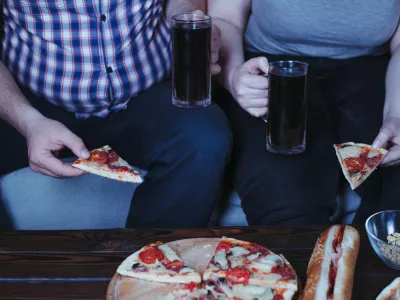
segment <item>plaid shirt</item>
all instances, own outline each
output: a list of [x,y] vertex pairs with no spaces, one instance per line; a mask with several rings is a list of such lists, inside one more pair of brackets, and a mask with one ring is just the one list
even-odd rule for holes
[[2,60],[19,82],[52,103],[75,113],[78,118],[105,117],[112,111],[123,110],[134,95],[168,76],[171,64],[170,57],[170,34],[168,25],[162,14],[164,0],[4,0],[4,19],[5,23],[2,56]]

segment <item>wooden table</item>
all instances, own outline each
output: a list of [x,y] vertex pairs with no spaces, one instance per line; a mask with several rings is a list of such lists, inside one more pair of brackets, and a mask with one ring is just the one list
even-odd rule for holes
[[[258,243],[265,246],[278,253],[284,254],[294,267],[304,283],[304,278],[308,261],[315,243],[322,229],[318,227],[304,228],[283,228],[273,227],[263,228],[241,227],[235,228],[161,230],[126,230],[54,231],[10,232],[0,233],[0,299],[14,300],[35,299],[105,299],[106,291],[109,281],[124,258],[146,244],[159,240],[165,242],[179,239],[201,237],[220,237],[224,235]],[[399,275],[400,273],[385,266],[373,251],[365,233],[361,230],[361,247],[355,276],[354,299],[374,299],[381,289]]]

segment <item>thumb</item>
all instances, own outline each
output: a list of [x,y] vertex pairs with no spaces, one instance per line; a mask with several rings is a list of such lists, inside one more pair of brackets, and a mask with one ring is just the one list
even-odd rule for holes
[[380,148],[384,147],[387,143],[388,142],[391,140],[392,136],[387,129],[382,129],[378,135],[375,139],[375,140],[372,145],[373,148]]
[[62,141],[64,144],[66,146],[78,157],[82,159],[86,159],[90,157],[90,154],[83,142],[80,138],[73,133],[71,131],[67,130],[64,136]]
[[190,13],[194,14],[204,16],[205,14],[202,10],[198,9],[195,10]]
[[250,73],[256,75],[260,73],[260,72],[266,75],[268,75],[269,67],[268,59],[265,57],[259,57],[251,59],[244,64],[245,69]]

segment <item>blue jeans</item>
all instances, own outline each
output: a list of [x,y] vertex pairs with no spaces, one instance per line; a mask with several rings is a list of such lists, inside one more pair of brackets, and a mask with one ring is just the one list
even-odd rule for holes
[[[126,227],[205,227],[209,222],[216,203],[220,198],[223,179],[231,151],[232,137],[228,122],[222,110],[215,104],[205,108],[181,109],[174,107],[171,103],[171,82],[164,82],[154,86],[132,99],[126,110],[112,114],[105,119],[95,118],[77,120],[74,115],[39,98],[27,90],[23,90],[24,94],[38,110],[48,118],[58,120],[83,139],[89,150],[109,144],[117,153],[131,164],[148,171],[144,183],[138,187],[133,197]],[[10,126],[0,123],[0,159],[12,155],[13,159],[0,162],[0,174],[8,172],[28,165],[26,148],[24,139]],[[71,156],[70,152],[64,152],[62,156]],[[9,136],[12,142],[6,142]]]

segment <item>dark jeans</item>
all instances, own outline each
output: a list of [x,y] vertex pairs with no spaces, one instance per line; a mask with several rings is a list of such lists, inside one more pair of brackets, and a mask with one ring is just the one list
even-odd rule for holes
[[[385,77],[389,56],[367,57],[343,60],[337,60],[317,58],[278,56],[266,55],[270,61],[292,59],[309,62],[308,98],[307,152],[296,156],[282,156],[269,153],[265,150],[266,134],[266,124],[259,118],[255,118],[240,108],[227,91],[221,88],[216,94],[232,126],[234,137],[233,163],[235,167],[234,184],[242,201],[243,207],[250,225],[306,225],[327,224],[335,206],[341,172],[333,147],[334,143],[352,141],[371,144],[376,136],[381,126],[385,92]],[[355,223],[363,223],[368,215],[378,209],[377,204],[381,205],[379,209],[400,208],[400,167],[379,169],[355,191],[362,197],[362,204],[356,217]],[[248,53],[247,58],[259,56],[264,54]]]
[[[113,113],[106,119],[94,118],[83,120],[77,120],[74,115],[39,98],[26,90],[22,90],[26,96],[39,111],[47,117],[61,122],[83,139],[87,147],[91,149],[108,144],[115,149],[117,153],[131,164],[140,168],[148,170],[144,183],[138,187],[133,197],[126,227],[204,227],[208,224],[216,202],[220,196],[224,172],[230,156],[232,138],[228,122],[222,110],[215,103],[206,108],[190,109],[178,109],[171,104],[171,93],[170,82],[163,82],[152,87],[133,99],[125,111]],[[22,136],[9,126],[0,122],[0,175],[28,165],[26,144]]]

